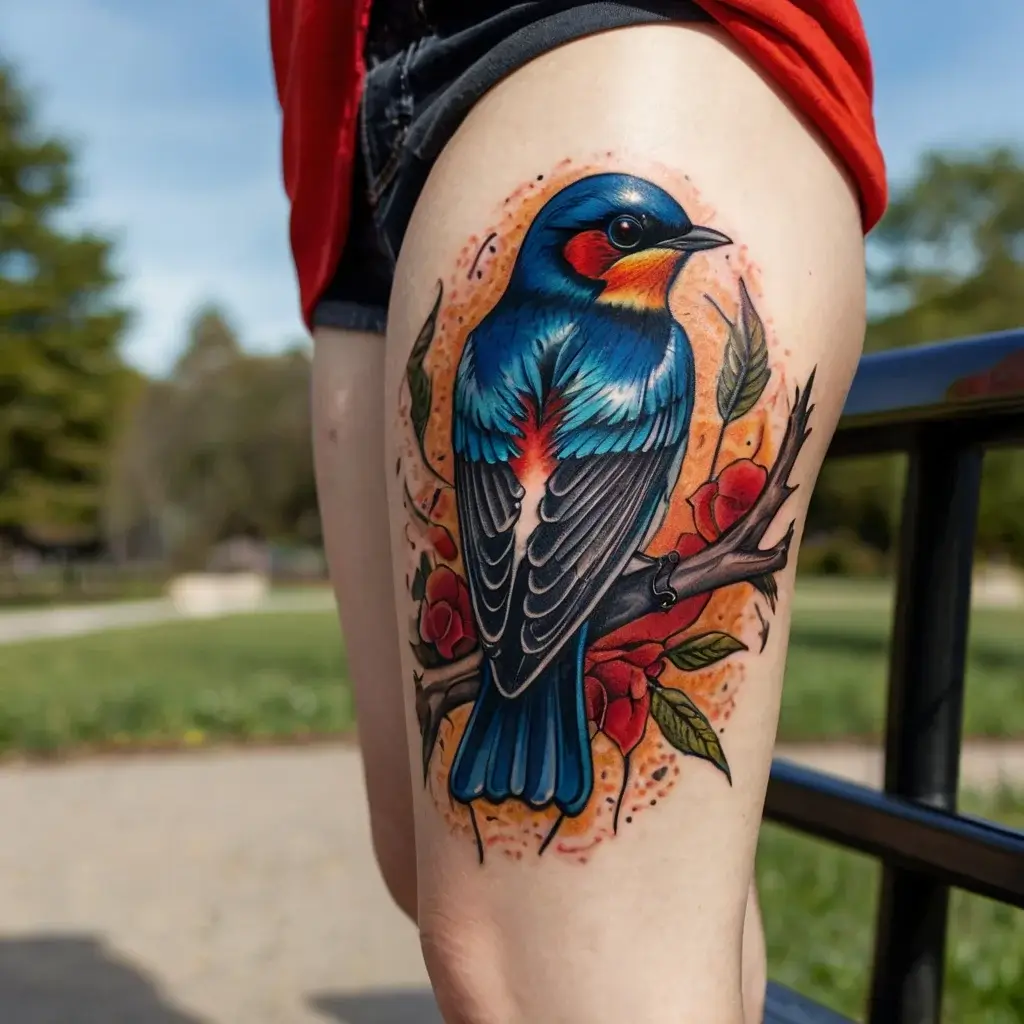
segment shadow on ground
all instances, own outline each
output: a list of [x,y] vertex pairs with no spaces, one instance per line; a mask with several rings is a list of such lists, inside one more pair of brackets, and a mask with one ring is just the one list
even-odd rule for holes
[[182,1012],[166,1002],[154,983],[131,964],[90,936],[64,936],[0,939],[0,1020],[6,1024],[144,1024],[204,1024],[200,1019]]
[[375,990],[367,992],[319,995],[312,998],[309,1004],[316,1010],[342,1024],[444,1024],[430,990]]

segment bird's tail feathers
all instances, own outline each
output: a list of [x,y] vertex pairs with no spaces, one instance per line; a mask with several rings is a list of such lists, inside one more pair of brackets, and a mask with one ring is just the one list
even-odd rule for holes
[[485,660],[481,689],[461,741],[448,779],[452,797],[465,804],[480,797],[496,804],[513,798],[539,809],[554,805],[569,817],[580,813],[588,800],[593,787],[593,770],[587,726],[582,676],[583,639],[582,635],[516,698],[507,698],[498,691]]

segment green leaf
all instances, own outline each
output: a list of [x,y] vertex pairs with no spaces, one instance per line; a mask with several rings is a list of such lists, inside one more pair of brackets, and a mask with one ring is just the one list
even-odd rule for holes
[[667,652],[666,655],[673,665],[681,670],[690,672],[702,669],[739,651],[744,651],[748,649],[741,641],[728,633],[714,631],[689,638]]
[[430,414],[432,401],[432,384],[431,379],[424,366],[424,362],[434,336],[437,318],[443,295],[443,285],[439,282],[436,300],[417,337],[407,362],[406,375],[410,393],[410,416],[421,450]]
[[425,552],[421,554],[421,558],[412,582],[410,591],[412,598],[416,601],[424,600],[426,583],[431,571],[431,564],[428,556]]
[[718,736],[710,722],[683,691],[659,686],[652,692],[651,714],[668,743],[679,752],[708,760],[719,768],[731,782],[731,772]]
[[741,278],[739,315],[735,323],[731,322],[712,299],[713,304],[728,326],[729,332],[717,387],[717,402],[719,414],[725,424],[735,421],[750,411],[762,395],[771,375],[768,359],[768,350],[764,325],[752,302],[745,284]]

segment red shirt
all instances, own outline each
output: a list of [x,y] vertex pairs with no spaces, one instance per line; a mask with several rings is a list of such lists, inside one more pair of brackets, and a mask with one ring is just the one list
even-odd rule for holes
[[[298,276],[304,320],[310,325],[313,308],[335,270],[348,229],[350,184],[356,143],[358,109],[365,66],[362,54],[372,0],[270,0],[270,29],[277,88],[283,115],[283,167],[285,187],[291,203],[290,239]],[[885,169],[872,118],[873,76],[866,36],[854,0],[697,0],[821,131],[847,165],[859,189],[865,232],[880,219],[886,204]]]

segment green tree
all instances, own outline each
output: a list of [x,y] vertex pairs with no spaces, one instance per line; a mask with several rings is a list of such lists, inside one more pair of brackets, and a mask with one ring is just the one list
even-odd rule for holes
[[[865,346],[870,352],[1024,326],[1024,156],[1004,146],[969,153],[933,153],[925,156],[913,181],[894,192],[888,212],[871,239],[871,279],[878,298],[891,311],[869,323]],[[813,502],[810,523],[812,530],[852,529],[862,541],[887,551],[893,540],[903,481],[892,459],[873,458],[825,465]],[[1019,511],[1024,501],[1024,452],[1008,450],[987,453],[979,525],[979,546],[984,553],[1006,555],[1024,563],[1024,522]]]
[[10,66],[0,62],[0,526],[17,527],[41,537],[88,537],[98,532],[110,434],[129,383],[117,347],[127,316],[109,297],[116,279],[110,267],[111,243],[92,234],[71,232],[58,225],[57,219],[72,201],[72,156],[63,142],[42,134],[33,121],[31,107]]
[[222,313],[215,305],[208,304],[196,312],[191,321],[186,345],[173,370],[173,380],[181,389],[198,388],[204,380],[233,365],[241,358],[242,352],[235,332]]
[[998,147],[979,152],[925,155],[916,179],[894,193],[888,212],[872,236],[873,264],[872,282],[878,293],[896,307],[894,312],[873,322],[867,335],[870,351],[1024,326],[1024,157],[1010,148]]
[[132,554],[151,542],[156,533],[179,566],[202,567],[211,546],[222,540],[241,535],[276,541],[317,542],[319,533],[309,428],[309,357],[300,349],[269,357],[245,354],[230,324],[215,307],[205,307],[192,321],[184,350],[168,381],[149,381],[120,437],[108,508],[108,517],[116,547]]

